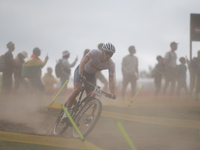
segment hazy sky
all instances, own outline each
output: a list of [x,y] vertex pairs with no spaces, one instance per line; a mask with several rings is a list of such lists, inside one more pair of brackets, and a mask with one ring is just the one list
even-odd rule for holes
[[[83,52],[86,48],[91,49],[96,49],[99,42],[110,42],[114,44],[116,48],[116,53],[113,57],[116,67],[117,78],[121,79],[121,62],[123,57],[128,54],[128,47],[133,44],[136,48],[136,55],[139,60],[139,70],[148,70],[149,65],[154,66],[156,63],[156,55],[163,55],[170,50],[170,43],[173,41],[179,42],[177,54],[179,59],[182,56],[189,56],[189,43],[190,13],[196,13],[200,14],[200,0],[170,0],[166,1],[162,0],[142,0],[138,1],[134,0],[63,0],[36,0],[32,1],[24,0],[0,0],[0,53],[2,54],[7,51],[6,45],[10,40],[14,43],[16,48],[14,52],[14,58],[20,51],[27,51],[29,56],[31,55],[34,47],[39,47],[42,51],[41,59],[44,60],[45,55],[49,54],[49,60],[42,73],[46,72],[46,67],[51,66],[54,68],[56,62],[62,55],[62,50],[69,50],[71,54],[69,61],[72,62],[77,55],[79,59],[78,64],[83,56]],[[193,56],[196,56],[197,51],[200,50],[200,42],[195,42],[193,45]],[[106,75],[109,73],[105,72],[103,73]]]

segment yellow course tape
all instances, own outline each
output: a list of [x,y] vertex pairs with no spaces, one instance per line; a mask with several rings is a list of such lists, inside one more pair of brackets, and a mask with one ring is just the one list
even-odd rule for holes
[[[24,143],[40,145],[50,146],[59,147],[67,148],[76,150],[74,149],[81,150],[79,149],[87,150],[82,142],[78,139],[63,138],[59,137],[51,136],[46,136],[36,135],[24,134],[18,133],[4,132],[0,131],[0,140],[15,142]],[[88,143],[89,145],[92,150],[102,150],[102,149],[89,142]]]

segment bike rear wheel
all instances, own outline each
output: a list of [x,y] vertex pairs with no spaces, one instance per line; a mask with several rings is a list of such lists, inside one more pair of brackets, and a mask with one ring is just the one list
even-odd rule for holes
[[[86,137],[92,130],[98,121],[100,117],[102,110],[102,103],[97,99],[92,99],[87,103],[85,104],[78,114],[74,120],[75,123],[83,136],[84,137]],[[79,138],[79,136],[74,128],[73,127],[72,135],[73,133],[73,137],[78,138]]]

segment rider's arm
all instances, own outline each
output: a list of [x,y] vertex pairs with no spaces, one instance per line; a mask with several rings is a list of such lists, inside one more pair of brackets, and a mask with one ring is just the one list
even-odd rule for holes
[[111,94],[114,94],[115,92],[115,84],[114,79],[115,78],[111,77],[109,79],[109,87]]
[[85,65],[89,60],[88,58],[84,57],[83,56],[83,60],[82,58],[80,65],[79,66],[79,74],[83,74],[83,70]]

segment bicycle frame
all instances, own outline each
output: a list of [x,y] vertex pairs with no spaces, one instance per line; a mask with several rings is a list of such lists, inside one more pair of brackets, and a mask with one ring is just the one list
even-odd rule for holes
[[84,104],[82,103],[86,104],[88,100],[92,97],[94,97],[96,96],[92,94],[92,92],[86,96],[86,97],[82,99],[83,94],[85,90],[85,87],[82,87],[82,89],[77,103],[73,106],[72,107],[70,110],[72,110],[71,115],[71,116],[73,119],[75,115],[76,116],[77,113],[78,115],[79,109],[80,111],[83,106],[82,104]]
[[[86,134],[88,134],[95,125],[98,120],[99,119],[102,108],[101,100],[100,102],[99,99],[101,97],[101,93],[102,94],[106,97],[111,98],[111,95],[101,90],[99,86],[96,86],[91,83],[87,81],[83,82],[94,87],[94,90],[83,98],[83,94],[86,88],[83,85],[79,96],[78,102],[76,99],[71,109],[69,110],[71,111],[70,114],[73,120],[80,119],[85,112],[86,111],[92,106],[91,109],[92,107],[90,114],[90,118],[87,118],[86,116],[85,121],[88,122],[86,121],[90,122],[96,115],[96,110],[97,110],[97,120],[94,125],[90,130],[88,130]],[[62,108],[56,120],[56,122],[54,126],[54,134],[61,134],[69,127],[67,126],[72,126],[69,120],[67,119],[66,121],[62,122],[63,110]],[[61,127],[63,123],[64,127],[59,128],[57,133],[57,126],[60,126],[60,123],[61,124]],[[96,96],[99,97],[99,98],[95,98]],[[96,108],[98,107],[98,110]]]

